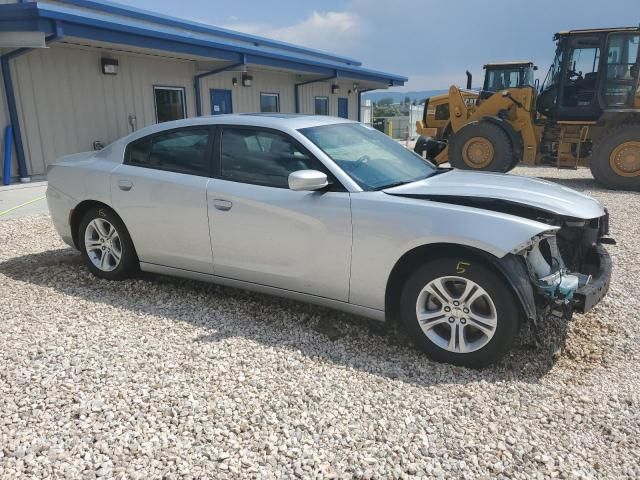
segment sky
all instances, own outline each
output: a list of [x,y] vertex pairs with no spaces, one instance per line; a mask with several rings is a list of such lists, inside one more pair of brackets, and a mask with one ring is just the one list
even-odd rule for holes
[[552,61],[555,47],[551,38],[555,32],[568,29],[638,25],[640,21],[640,0],[329,0],[321,1],[289,0],[239,0],[234,2],[215,0],[114,0],[121,3],[173,16],[277,39],[358,59],[367,67],[406,76],[410,79],[405,86],[393,89],[399,91],[447,89],[451,84],[465,85],[465,69],[474,73],[474,86],[481,82],[483,64],[492,61],[532,60],[540,67],[538,75],[543,77]]

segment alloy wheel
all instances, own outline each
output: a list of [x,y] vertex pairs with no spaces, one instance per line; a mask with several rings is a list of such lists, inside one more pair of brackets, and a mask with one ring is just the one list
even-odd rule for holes
[[87,255],[94,266],[102,271],[109,272],[115,270],[120,263],[122,256],[122,243],[119,235],[115,227],[107,220],[100,218],[95,218],[87,225],[84,238]]
[[417,320],[423,332],[430,341],[441,348],[454,353],[470,353],[481,349],[488,344],[495,334],[498,320],[495,304],[486,290],[473,281],[462,277],[451,276],[437,278],[429,282],[421,291],[417,298],[416,309]]

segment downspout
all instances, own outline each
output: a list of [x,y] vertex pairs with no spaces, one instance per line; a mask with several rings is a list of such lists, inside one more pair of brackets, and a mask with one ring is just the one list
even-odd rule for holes
[[194,86],[196,101],[196,110],[197,116],[202,116],[202,103],[201,94],[200,79],[209,76],[228,70],[241,66],[246,65],[246,55],[242,54],[242,60],[233,64],[228,65],[224,67],[199,74],[194,77]]
[[[30,52],[34,48],[20,48],[0,56],[0,62],[8,108],[10,121],[13,131],[13,136],[18,164],[20,181],[25,183],[30,181],[26,161],[17,106],[11,73],[10,60],[24,54]],[[63,38],[63,31],[61,26],[56,21],[55,26],[55,33],[44,39],[47,45]]]
[[336,70],[332,76],[316,79],[311,80],[295,84],[294,86],[295,106],[295,113],[300,113],[299,87],[310,84],[320,82],[337,79],[339,78],[339,72]]

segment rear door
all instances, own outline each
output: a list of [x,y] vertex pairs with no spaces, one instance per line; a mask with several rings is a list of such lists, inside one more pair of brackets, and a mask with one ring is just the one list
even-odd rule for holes
[[198,126],[167,131],[135,141],[127,147],[124,163],[116,168],[111,177],[112,202],[115,210],[121,217],[130,233],[140,261],[204,273],[212,273],[212,258],[207,211],[206,194],[211,171],[212,128]]
[[[225,277],[343,301],[348,301],[351,250],[351,215],[349,194],[329,173],[322,163],[289,137],[280,132],[250,127],[227,126],[220,130],[214,179],[208,185],[209,218],[214,258],[214,274]],[[294,171],[309,169],[325,171],[333,183],[333,188],[327,191],[293,191],[288,188],[288,175]]]

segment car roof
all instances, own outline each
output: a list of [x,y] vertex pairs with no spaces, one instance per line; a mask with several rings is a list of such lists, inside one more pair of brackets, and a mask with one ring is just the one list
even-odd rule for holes
[[326,125],[342,123],[358,123],[351,120],[335,117],[315,115],[282,113],[244,113],[240,114],[229,114],[195,117],[156,124],[142,128],[127,137],[127,142],[144,136],[172,129],[194,126],[213,125],[238,125],[280,129],[284,131]]

